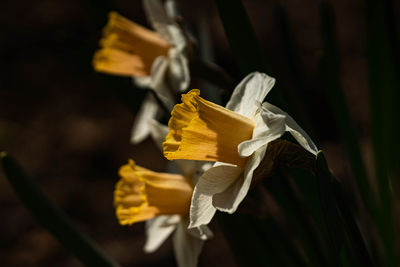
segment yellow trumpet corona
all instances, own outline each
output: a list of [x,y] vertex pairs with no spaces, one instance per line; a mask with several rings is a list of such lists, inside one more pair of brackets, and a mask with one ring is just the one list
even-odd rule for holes
[[188,215],[193,187],[185,177],[181,175],[165,173],[158,173],[136,165],[134,161],[130,160],[128,164],[122,166],[119,171],[121,179],[116,185],[114,193],[114,204],[116,208],[116,215],[121,225],[130,225],[134,223],[146,220],[161,215],[173,215],[171,214]]
[[185,94],[182,95],[182,103],[175,106],[171,113],[171,117],[168,124],[170,130],[163,145],[164,155],[168,160],[179,159],[184,159],[206,161],[216,161],[228,163],[240,166],[245,164],[246,159],[239,156],[238,149],[238,145],[245,140],[251,139],[254,127],[254,123],[251,119],[208,101],[200,97],[200,91],[196,88]]
[[109,19],[107,24],[103,30],[103,36],[100,42],[101,49],[96,52],[93,59],[93,65],[96,71],[115,75],[126,76],[147,76],[150,74],[152,63],[158,56],[167,55],[170,45],[155,32],[146,29],[113,11],[109,13]]

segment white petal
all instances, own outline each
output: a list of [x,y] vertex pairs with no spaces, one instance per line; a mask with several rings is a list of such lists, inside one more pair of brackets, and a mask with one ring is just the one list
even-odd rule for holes
[[212,205],[212,196],[210,195],[200,194],[195,191],[194,192],[192,197],[192,201],[190,211],[190,221],[189,228],[199,227],[199,226],[208,224],[211,220],[216,212],[216,208]]
[[177,225],[180,221],[179,215],[173,215],[171,216],[159,216],[152,219],[146,221],[146,232],[147,238],[146,243],[144,247],[144,251],[148,253],[153,252],[158,249],[160,245],[164,242],[175,229]]
[[150,86],[155,92],[159,92],[162,93],[162,91],[160,91],[158,87],[162,84],[165,83],[166,75],[169,65],[169,59],[164,56],[160,56],[156,58],[152,64],[151,72],[152,82]]
[[169,80],[168,82],[169,76],[170,70],[169,72],[171,60],[169,58],[162,56],[158,56],[152,65],[151,76],[151,82],[148,87],[153,90],[157,95],[158,97],[171,112],[175,104],[175,100],[169,89]]
[[182,52],[183,52],[186,47],[187,44],[185,36],[183,35],[181,30],[178,26],[174,24],[171,24],[167,26],[167,28],[169,35],[170,43],[177,51]]
[[282,135],[272,135],[261,138],[254,139],[248,140],[243,142],[238,145],[238,150],[241,157],[247,157],[251,156],[254,152],[267,144],[272,141],[277,139]]
[[199,239],[188,233],[187,228],[187,224],[182,222],[183,223],[179,223],[173,237],[173,242],[175,257],[177,261],[179,267],[196,267],[198,262],[198,258],[204,244],[204,240]]
[[162,151],[163,151],[162,143],[165,141],[165,138],[169,131],[169,130],[168,126],[164,125],[153,119],[152,119],[148,121],[150,133],[154,142],[158,148]]
[[138,77],[133,76],[132,79],[135,85],[147,89],[151,89],[168,109],[172,110],[175,101],[172,96],[168,89],[167,80],[167,74],[170,62],[169,59],[164,56],[159,56],[153,62],[151,71],[150,76]]
[[144,140],[151,132],[150,128],[149,121],[155,119],[157,115],[158,109],[158,105],[156,101],[152,95],[148,94],[145,99],[137,115],[132,129],[131,138],[131,143],[136,144]]
[[258,103],[262,102],[275,83],[275,79],[265,74],[257,72],[253,72],[244,78],[235,89],[232,94],[230,101],[229,101],[225,107],[240,114],[250,118],[253,118],[258,108]]
[[[156,88],[167,88],[169,83],[175,92],[182,92],[188,89],[190,81],[188,62],[185,52],[186,44],[187,44],[186,39],[181,30],[172,18],[167,13],[161,1],[157,0],[145,0],[143,2],[147,17],[155,30],[160,34],[162,38],[172,45],[172,47],[169,51],[167,61],[165,59],[167,66],[161,71],[152,72],[157,69],[154,67],[155,63],[153,63],[151,76],[152,76],[151,88],[155,90],[160,91]],[[166,5],[171,5],[171,3],[166,3]],[[165,79],[169,79],[168,83]]]
[[286,117],[285,121],[286,127],[286,131],[290,132],[292,135],[302,147],[311,153],[315,155],[317,154],[318,150],[316,146],[309,136],[308,135],[295,121],[292,117],[285,112],[279,108],[267,102],[266,102],[261,106],[263,106],[263,110],[265,109],[270,111],[276,114],[278,114],[282,115]]
[[165,7],[166,12],[168,16],[172,18],[178,16],[180,16],[179,15],[176,4],[175,0],[166,0],[164,5]]
[[250,187],[253,175],[254,170],[258,167],[265,155],[267,145],[265,145],[254,152],[252,156],[247,160],[243,175],[232,184],[224,191],[220,193],[213,196],[213,204],[217,209],[221,211],[230,213],[234,213],[247,194]]
[[149,21],[154,29],[159,33],[164,40],[171,44],[172,42],[171,37],[167,28],[168,25],[173,25],[174,21],[168,16],[164,7],[161,1],[159,0],[144,0],[143,2],[143,6],[146,13],[146,16]]
[[163,56],[159,56],[152,64],[151,77],[152,81],[149,87],[151,89],[156,93],[158,97],[171,112],[175,103],[175,100],[168,88],[169,87],[168,82],[168,77],[170,62],[169,58]]
[[255,115],[255,127],[253,131],[252,139],[244,141],[238,145],[238,152],[241,157],[247,157],[253,154],[256,150],[270,142],[280,137],[284,134],[285,130],[285,116],[279,114],[275,114],[267,110],[263,110]]
[[153,27],[162,38],[170,44],[174,46],[180,50],[186,46],[186,41],[185,37],[182,33],[181,30],[175,22],[167,13],[161,1],[157,0],[145,0],[143,1],[145,12],[146,12],[146,16]]
[[174,91],[177,92],[182,92],[188,89],[190,82],[190,76],[189,72],[188,61],[185,55],[183,53],[185,52],[176,52],[176,49],[172,49],[171,48],[169,58],[170,56],[169,70],[168,74],[169,76],[169,80]]
[[216,211],[212,204],[213,195],[222,192],[232,184],[240,175],[243,170],[242,168],[232,165],[224,164],[218,164],[204,172],[204,173],[199,179],[194,189],[190,211],[190,221],[189,228],[192,228],[207,224],[210,222]]
[[142,89],[149,88],[150,88],[151,83],[152,81],[151,76],[132,76],[132,80],[135,85]]

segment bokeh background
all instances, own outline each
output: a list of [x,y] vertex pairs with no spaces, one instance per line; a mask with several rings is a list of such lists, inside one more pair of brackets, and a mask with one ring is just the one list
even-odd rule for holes
[[[41,1],[3,1],[0,16],[0,150],[5,150],[18,159],[56,205],[65,211],[75,224],[88,234],[113,258],[124,266],[176,266],[170,239],[153,255],[145,254],[142,249],[145,240],[143,222],[127,228],[120,226],[115,218],[112,202],[113,187],[118,178],[117,169],[130,158],[134,158],[138,164],[159,171],[165,170],[167,162],[149,139],[135,147],[129,143],[131,127],[144,93],[133,89],[130,79],[95,73],[91,65],[92,55],[98,47],[98,42],[109,11],[114,10],[142,25],[149,26],[140,1],[45,0]],[[320,85],[317,63],[320,47],[318,1],[268,1],[244,0],[246,7],[279,86],[290,101],[302,101],[304,107],[291,115],[299,121],[304,121],[304,114],[310,114],[303,126],[320,148],[325,150],[330,166],[339,178],[351,180],[350,173],[324,90]],[[0,256],[3,266],[80,266],[79,262],[65,251],[58,242],[37,224],[12,191],[2,172],[0,172]],[[344,90],[363,150],[363,155],[372,173],[368,126],[364,26],[361,1],[332,0],[335,9],[342,64],[341,76]],[[185,21],[195,37],[203,26],[207,25],[216,63],[224,68],[238,82],[241,78],[225,36],[213,0],[198,1],[177,1]],[[235,266],[233,256],[218,224],[213,221],[211,225],[216,237],[206,244],[200,258],[200,266]],[[296,71],[290,68],[293,58],[285,52],[285,44],[281,39],[277,29],[276,6],[278,2],[286,8],[298,57]],[[194,80],[192,87],[201,87],[202,83]]]

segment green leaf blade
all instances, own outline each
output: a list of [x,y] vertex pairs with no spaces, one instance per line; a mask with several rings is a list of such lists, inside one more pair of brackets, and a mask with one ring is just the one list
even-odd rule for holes
[[51,233],[66,249],[73,254],[87,266],[119,266],[118,264],[109,259],[91,239],[83,233],[78,230],[66,216],[62,211],[52,204],[35,182],[29,177],[25,171],[16,160],[5,152],[1,152],[0,157],[4,172],[9,182],[17,195],[24,205],[41,225]]
[[336,34],[336,29],[333,9],[330,3],[326,2],[321,2],[320,7],[321,35],[324,53],[320,56],[319,68],[322,81],[328,95],[334,115],[336,123],[340,132],[341,139],[346,149],[354,176],[359,187],[361,195],[367,207],[371,212],[374,208],[375,204],[362,156],[359,142],[351,118],[350,113],[343,91],[340,75],[339,46]]
[[[241,0],[215,0],[216,5],[228,40],[239,67],[241,74],[244,76],[252,72],[257,71],[271,74],[271,71],[267,64],[266,57],[260,45],[255,32]],[[270,92],[267,97],[273,103],[283,108],[286,108],[286,104],[284,101],[280,91],[276,88]]]

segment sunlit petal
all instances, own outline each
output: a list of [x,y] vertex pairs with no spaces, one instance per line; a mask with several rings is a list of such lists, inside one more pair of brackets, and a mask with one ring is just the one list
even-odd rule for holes
[[[158,216],[152,219],[146,220],[146,233],[147,237],[145,246],[144,247],[144,251],[148,253],[153,252],[158,249],[161,244],[169,237],[176,228],[176,224],[180,222],[180,217],[177,215],[168,216],[167,214],[162,216]],[[171,218],[175,218],[175,220],[171,223]]]
[[203,225],[208,224],[214,215],[215,211],[215,207],[212,205],[213,201],[213,196],[226,190],[241,174],[243,170],[240,168],[232,165],[222,164],[217,166],[213,167],[206,171],[204,173],[199,179],[195,187],[192,198],[192,201],[190,209],[190,223],[189,228],[197,227]]

